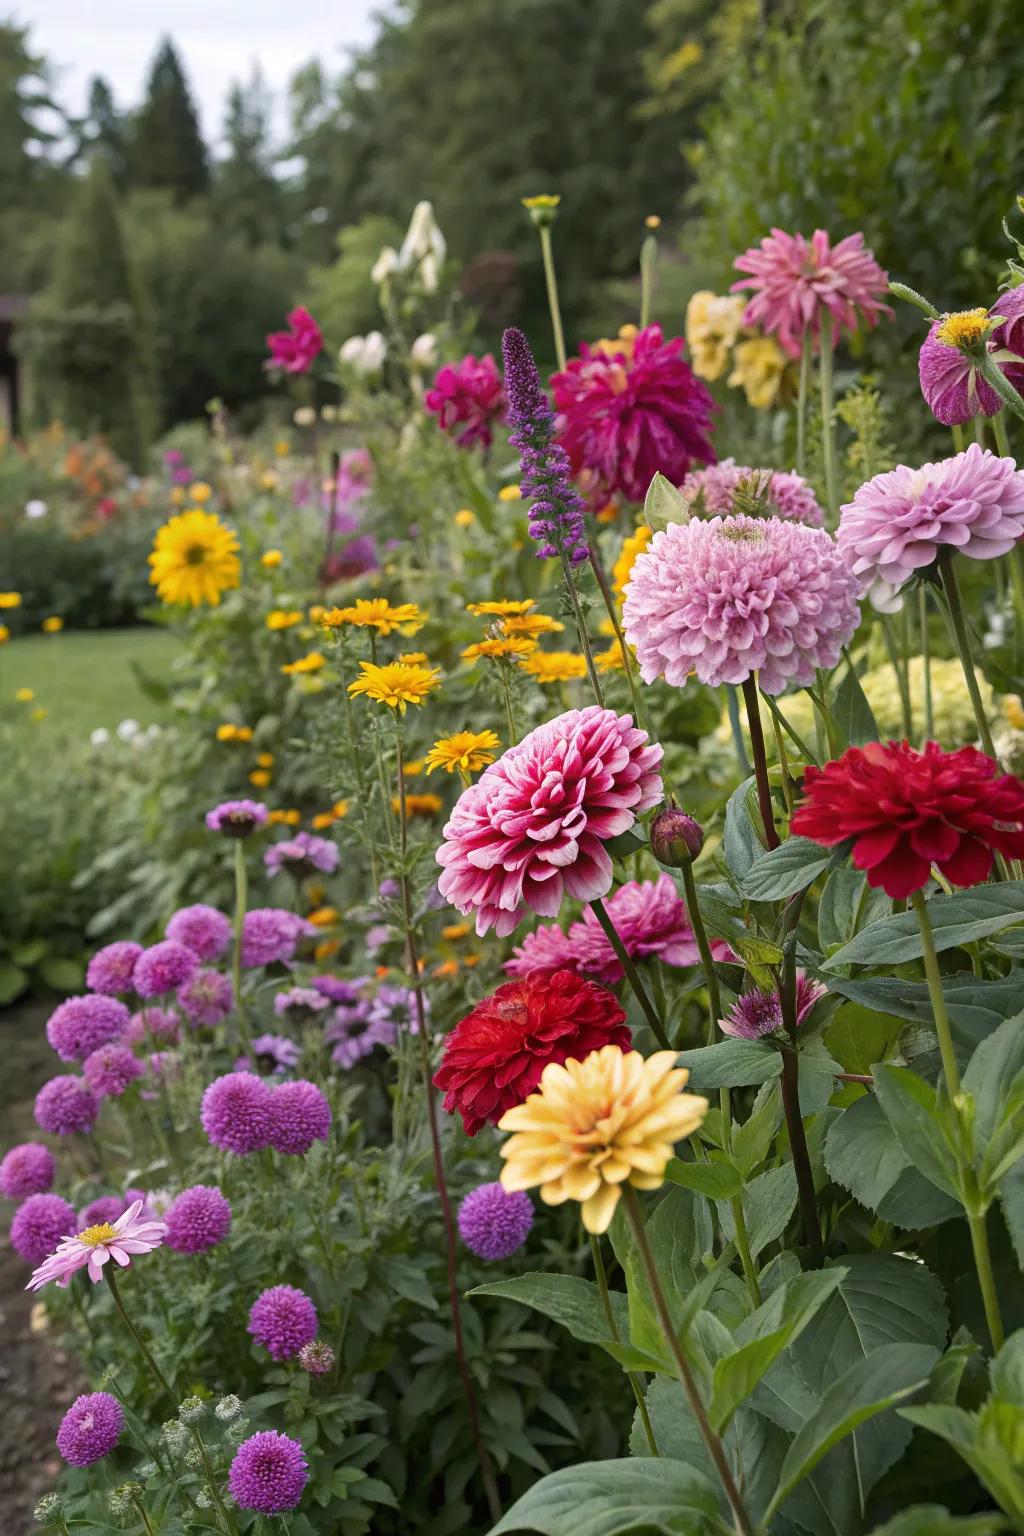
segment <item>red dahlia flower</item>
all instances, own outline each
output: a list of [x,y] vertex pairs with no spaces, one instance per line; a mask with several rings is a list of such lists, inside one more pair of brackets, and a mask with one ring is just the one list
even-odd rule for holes
[[444,1107],[449,1113],[460,1112],[468,1135],[475,1135],[485,1123],[496,1124],[507,1110],[522,1103],[538,1087],[544,1067],[550,1062],[563,1063],[571,1057],[582,1060],[592,1052],[610,1043],[628,1051],[631,1039],[624,1012],[615,996],[606,988],[566,970],[536,971],[501,986],[458,1023],[446,1040],[442,1062],[433,1081],[445,1094]]
[[854,747],[822,769],[808,768],[805,777],[806,798],[792,817],[791,831],[828,847],[852,839],[853,864],[866,872],[870,886],[883,888],[893,899],[904,899],[927,884],[932,863],[951,884],[968,887],[987,880],[996,851],[1015,858],[1024,857],[1024,784],[1014,776],[1001,774],[997,763],[970,745],[949,753],[932,741],[919,753],[905,741]]

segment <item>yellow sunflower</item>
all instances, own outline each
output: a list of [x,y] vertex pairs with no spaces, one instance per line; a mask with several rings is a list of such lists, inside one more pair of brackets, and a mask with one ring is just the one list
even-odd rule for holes
[[223,592],[239,586],[241,577],[238,537],[213,513],[192,509],[173,517],[158,530],[148,562],[151,566],[150,580],[164,604],[218,605]]
[[462,731],[436,741],[424,759],[428,775],[442,766],[449,774],[457,770],[466,773],[476,772],[493,762],[500,747],[500,740],[492,730],[486,730],[481,732]]
[[404,714],[407,704],[420,705],[440,680],[440,672],[436,668],[398,663],[383,665],[360,661],[361,676],[347,687],[351,695],[364,695]]

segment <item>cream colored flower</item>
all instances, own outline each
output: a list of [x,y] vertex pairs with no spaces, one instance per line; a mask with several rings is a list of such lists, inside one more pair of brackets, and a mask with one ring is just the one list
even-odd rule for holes
[[697,376],[714,381],[724,373],[729,361],[729,351],[737,342],[742,326],[746,300],[740,295],[719,296],[709,290],[701,290],[692,295],[687,306],[686,321],[686,338],[690,350],[693,369]]

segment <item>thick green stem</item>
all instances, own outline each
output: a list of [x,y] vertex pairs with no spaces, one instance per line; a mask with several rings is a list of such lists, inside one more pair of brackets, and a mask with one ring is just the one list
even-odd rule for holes
[[660,1047],[669,1050],[673,1049],[657,1010],[632,959],[628,954],[601,898],[594,898],[589,904],[610,943],[620,963],[631,988],[640,1004]]
[[636,1195],[628,1184],[623,1187],[625,1208],[635,1245],[640,1256],[665,1342],[672,1357],[679,1380],[705,1446],[718,1474],[741,1536],[754,1536],[754,1528],[729,1464],[721,1439],[712,1428],[697,1385],[678,1339],[644,1227],[642,1215]]
[[687,859],[681,868],[687,910],[697,945],[709,998],[709,1026],[707,1043],[711,1045],[715,1041],[717,1027],[722,1011],[719,985],[709,941],[700,908],[691,861]]
[[837,516],[839,502],[833,403],[833,326],[831,312],[823,306],[820,313],[820,332],[819,379],[820,385],[822,442],[827,511],[833,519]]
[[806,429],[808,401],[813,343],[813,334],[809,326],[803,331],[797,402],[796,470],[799,475],[806,474]]
[[908,744],[913,742],[913,727],[912,706],[908,680],[895,635],[891,619],[888,615],[881,615],[881,626],[886,648],[894,673],[901,703],[901,712],[903,732]]
[[992,427],[998,454],[1003,457],[1013,458],[1006,426],[1004,413],[1001,409],[991,420]]
[[641,296],[640,313],[640,327],[644,330],[651,322],[653,303],[657,272],[658,246],[655,236],[651,234],[646,237],[642,243],[640,257]]
[[156,1362],[145,1340],[127,1313],[121,1297],[112,1262],[108,1262],[103,1268],[103,1273],[112,1297],[115,1307],[137,1346],[155,1380],[168,1398],[175,1401],[176,1395],[170,1383]]
[[766,843],[769,850],[779,847],[779,839],[776,830],[765,746],[759,708],[757,682],[752,674],[742,683],[753,760],[759,805]]
[[953,551],[946,547],[939,555],[938,566],[947,603],[950,631],[959,655],[984,751],[992,758],[996,755],[974,667],[969,634],[956,572]]
[[967,1212],[974,1260],[983,1302],[986,1320],[994,1352],[999,1352],[1005,1341],[1005,1331],[992,1268],[985,1215],[981,1213],[974,1214]]
[[567,363],[567,357],[561,315],[550,228],[542,224],[539,231],[546,286],[555,350],[559,369],[564,371]]
[[917,916],[922,939],[924,967],[948,1093],[952,1102],[960,1092],[960,1077],[944,995],[927,904],[922,893],[919,889],[910,898]]
[[[622,1341],[611,1304],[606,1272],[599,1237],[591,1232],[588,1236],[594,1269],[603,1309],[611,1337],[617,1342]],[[634,1372],[627,1372],[651,1454],[656,1457],[660,1455],[646,1403],[644,1385],[639,1375]]]

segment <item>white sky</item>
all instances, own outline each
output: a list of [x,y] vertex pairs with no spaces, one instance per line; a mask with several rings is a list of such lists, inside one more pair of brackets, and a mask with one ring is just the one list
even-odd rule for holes
[[248,78],[253,60],[260,63],[266,82],[274,93],[277,119],[283,124],[283,93],[294,70],[315,56],[334,71],[343,67],[348,49],[367,43],[373,35],[373,12],[384,8],[381,0],[155,0],[9,0],[0,2],[0,14],[30,28],[30,47],[48,57],[57,74],[56,98],[71,112],[83,110],[89,77],[101,73],[109,82],[120,110],[136,106],[141,98],[152,57],[163,34],[170,33],[182,57],[207,143],[218,143],[225,99],[232,80]]

